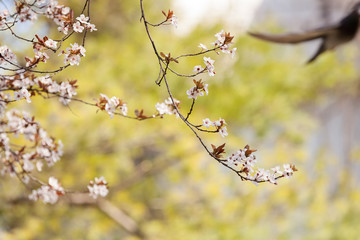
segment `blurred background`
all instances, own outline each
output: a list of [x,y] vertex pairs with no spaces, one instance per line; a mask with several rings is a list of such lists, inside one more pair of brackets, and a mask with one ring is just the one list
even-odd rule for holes
[[[202,76],[209,85],[209,96],[199,98],[192,119],[197,122],[206,117],[213,119],[224,118],[228,124],[229,136],[225,139],[228,154],[248,144],[257,150],[258,166],[268,168],[286,163],[294,163],[299,170],[291,179],[280,179],[279,185],[261,184],[257,186],[241,180],[208,156],[190,130],[178,119],[168,116],[163,119],[138,122],[116,117],[112,119],[106,114],[79,103],[72,103],[69,108],[62,106],[56,99],[48,100],[36,98],[31,105],[25,104],[17,106],[34,114],[48,132],[63,141],[65,153],[61,161],[37,176],[43,180],[53,175],[67,188],[81,191],[94,176],[105,176],[109,183],[110,193],[104,205],[94,204],[83,198],[67,197],[55,205],[46,205],[40,202],[33,203],[27,200],[28,190],[17,180],[2,176],[0,183],[0,239],[257,239],[359,239],[360,209],[360,170],[359,39],[332,52],[323,54],[312,65],[304,65],[318,45],[316,41],[298,45],[278,45],[260,41],[246,35],[247,30],[272,33],[281,32],[297,32],[330,24],[342,18],[352,6],[355,1],[305,0],[241,0],[214,1],[204,0],[145,0],[145,7],[148,20],[155,23],[164,19],[161,10],[173,9],[179,20],[179,27],[167,26],[150,30],[160,51],[171,52],[172,56],[198,51],[199,42],[208,45],[215,40],[214,34],[223,29],[232,33],[237,54],[234,59],[224,55],[208,55],[214,59],[217,74],[212,78]],[[131,0],[92,1],[91,20],[99,30],[89,35],[86,41],[86,57],[81,60],[80,66],[67,69],[56,76],[57,80],[78,79],[78,98],[92,101],[101,93],[119,97],[127,102],[130,112],[143,108],[146,114],[153,114],[155,104],[167,97],[164,86],[159,87],[154,83],[158,73],[158,66],[140,19],[139,1]],[[182,100],[182,108],[185,112],[191,104],[185,91],[193,86],[192,80],[169,76],[171,88],[176,98]],[[32,36],[34,31],[57,37],[53,24],[43,20],[17,30],[22,34]],[[2,32],[0,42],[9,46],[21,58],[32,51]],[[179,72],[191,73],[193,66],[203,63],[201,57],[182,60],[176,67]],[[217,135],[202,135],[207,144],[221,145],[225,140]],[[75,16],[79,15],[83,1],[63,1],[75,10]],[[80,40],[75,37],[68,44]]]

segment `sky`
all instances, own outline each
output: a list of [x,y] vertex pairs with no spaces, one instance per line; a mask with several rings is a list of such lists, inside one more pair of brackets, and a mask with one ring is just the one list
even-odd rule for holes
[[[204,24],[204,25],[216,23],[220,19],[224,20],[231,28],[235,28],[239,31],[243,31],[247,29],[252,21],[255,13],[263,0],[189,0],[173,0],[173,9],[175,13],[179,18],[178,33],[185,34],[191,31],[192,27],[198,24]],[[233,29],[227,29],[227,31],[231,31]]]

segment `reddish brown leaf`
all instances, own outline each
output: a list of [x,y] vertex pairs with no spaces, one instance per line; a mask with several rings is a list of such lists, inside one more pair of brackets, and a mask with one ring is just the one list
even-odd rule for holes
[[217,147],[216,146],[211,144],[213,150],[212,154],[217,158],[221,158],[222,156],[221,154],[225,153],[225,148],[224,150],[225,144],[225,143]]
[[247,144],[244,148],[245,152],[245,156],[247,157],[251,155],[250,154],[257,151],[258,150],[252,149],[254,150],[250,149],[250,146],[248,145]]

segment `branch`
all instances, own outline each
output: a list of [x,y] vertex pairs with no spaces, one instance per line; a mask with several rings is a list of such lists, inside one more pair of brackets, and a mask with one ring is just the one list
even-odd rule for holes
[[120,209],[114,205],[109,201],[105,199],[96,199],[90,198],[88,194],[70,194],[67,198],[63,198],[66,202],[72,205],[79,206],[90,206],[98,208],[102,212],[123,228],[126,231],[131,234],[136,235],[143,238],[143,234],[140,229],[136,221],[129,216]]
[[[178,63],[177,59],[196,56],[215,51],[220,48],[222,51],[226,51],[233,54],[236,49],[229,50],[229,46],[232,42],[233,37],[228,33],[220,32],[218,36],[218,40],[214,43],[215,47],[211,49],[192,54],[184,54],[174,58],[170,57],[170,52],[167,56],[163,53],[159,54],[154,41],[149,31],[149,26],[159,26],[162,24],[154,25],[149,23],[145,16],[143,4],[143,0],[140,0],[141,16],[140,20],[144,21],[144,26],[149,39],[160,66],[160,73],[156,82],[159,86],[162,80],[165,82],[166,89],[171,100],[172,106],[180,118],[190,129],[197,138],[204,149],[211,157],[227,168],[234,172],[243,180],[248,180],[256,183],[269,182],[276,184],[276,180],[285,176],[291,176],[293,171],[297,171],[294,165],[284,165],[284,172],[281,176],[280,170],[275,170],[271,175],[269,171],[257,170],[253,178],[249,173],[254,172],[252,168],[253,164],[251,161],[255,160],[254,155],[252,160],[247,160],[253,151],[247,145],[243,150],[239,150],[241,154],[245,153],[246,156],[240,155],[238,157],[233,154],[234,158],[238,158],[245,162],[240,171],[233,167],[229,156],[229,159],[221,159],[224,152],[225,154],[224,148],[225,144],[218,147],[212,145],[213,151],[211,152],[197,132],[198,131],[213,133],[211,132],[220,132],[222,136],[227,135],[225,124],[225,120],[218,121],[211,124],[216,127],[216,131],[210,131],[202,129],[200,125],[195,125],[189,122],[188,120],[193,110],[195,99],[193,99],[190,109],[186,116],[182,115],[176,103],[167,80],[167,71],[168,69],[174,74],[181,77],[194,77],[208,70],[212,75],[216,72],[213,71],[213,60],[204,58],[206,67],[202,71],[192,75],[188,75],[180,74],[170,68],[169,65],[172,61]],[[239,163],[235,162],[235,166],[239,166]],[[241,160],[235,159],[236,162]],[[164,70],[163,64],[165,64],[165,68]],[[172,16],[172,11],[169,10]],[[249,151],[249,156],[246,155]]]

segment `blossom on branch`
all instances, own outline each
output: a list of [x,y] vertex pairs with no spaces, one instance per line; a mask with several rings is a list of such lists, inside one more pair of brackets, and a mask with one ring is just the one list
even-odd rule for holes
[[174,14],[171,19],[171,24],[175,26],[176,29],[178,26],[178,19]]
[[39,199],[46,203],[55,204],[58,200],[59,196],[63,196],[65,193],[64,189],[61,186],[56,178],[52,177],[50,177],[48,181],[48,185],[44,185],[40,187],[40,188],[36,190],[32,190],[32,192],[29,196],[30,201],[31,200],[36,201]]
[[65,105],[68,105],[74,95],[77,95],[77,93],[75,90],[77,87],[76,82],[78,81],[74,80],[73,81],[63,82],[59,85],[59,89],[58,91],[60,95],[59,101]]
[[222,30],[216,34],[215,33],[215,38],[216,36],[217,40],[211,44],[214,45],[212,46],[219,47],[222,52],[225,53],[231,54],[232,57],[234,57],[235,53],[237,48],[230,49],[231,44],[232,46],[232,41],[234,37],[235,36],[231,36],[230,33],[225,32]]
[[44,13],[46,17],[53,20],[59,27],[58,28],[59,31],[65,33],[63,34],[67,34],[71,27],[73,22],[73,11],[68,7],[61,5],[59,5],[57,1],[53,0],[51,0],[47,3],[47,7],[45,13]]
[[193,72],[195,72],[199,73],[203,71],[204,70],[201,65],[198,65],[194,66]]
[[73,29],[74,31],[79,33],[83,32],[84,28],[78,20],[74,25],[73,23]]
[[15,2],[16,5],[17,17],[18,18],[20,22],[32,21],[37,19],[37,13],[28,5],[21,2]]
[[206,70],[208,71],[209,76],[213,76],[215,75],[215,71],[214,71],[215,69],[214,64],[215,60],[214,60],[209,57],[204,57],[203,59],[206,66]]
[[95,31],[97,30],[94,24],[90,24],[89,19],[89,17],[87,17],[83,14],[80,15],[80,16],[75,19],[77,20],[72,26],[74,31],[79,33],[83,32],[84,29],[88,29],[91,31],[89,32]]
[[100,97],[97,103],[96,104],[99,108],[101,110],[105,110],[110,116],[110,118],[113,118],[114,114],[118,108],[120,110],[122,114],[122,115],[126,116],[128,111],[126,103],[121,100],[115,96],[110,99],[104,94],[100,94]]
[[204,119],[203,120],[203,126],[207,128],[209,128],[211,126],[215,127],[213,126],[215,126],[213,122],[208,118]]
[[36,67],[39,62],[43,62],[46,63],[49,58],[49,56],[44,52],[36,51],[35,54],[34,58],[30,59],[29,57],[25,57],[26,65],[26,67],[32,67],[32,68]]
[[64,62],[65,64],[69,63],[71,65],[79,65],[80,61],[80,58],[85,56],[86,49],[82,46],[77,43],[73,43],[75,44],[70,44],[71,47],[66,48],[66,51],[64,51],[59,55],[64,54],[65,56]]
[[16,56],[8,47],[4,45],[5,46],[0,46],[0,65],[6,65],[10,63],[16,63]]
[[294,165],[288,164],[284,164],[283,167],[284,168],[283,175],[287,177],[291,177],[292,176],[294,171],[298,171],[297,170]]
[[188,90],[187,91],[188,98],[196,100],[197,98],[197,96],[204,96],[204,94],[205,92],[207,96],[208,94],[208,84],[204,84],[201,79],[198,81],[197,82],[194,78],[193,82],[195,83],[195,86]]
[[[56,52],[74,32],[97,31],[95,25],[90,23],[90,18],[82,14],[74,20],[74,11],[55,0],[20,1],[16,0],[10,14],[8,10],[0,10],[0,30],[32,47],[35,56],[26,57],[24,62],[17,63],[16,55],[6,46],[0,44],[0,64],[4,74],[0,76],[0,133],[0,171],[2,175],[16,176],[26,185],[31,180],[41,185],[38,189],[32,191],[28,198],[35,200],[41,199],[44,203],[57,203],[59,196],[65,195],[65,190],[54,177],[50,177],[47,184],[33,176],[34,171],[42,171],[44,164],[51,167],[59,160],[63,153],[63,145],[61,141],[57,141],[46,132],[35,119],[35,117],[25,112],[21,112],[14,109],[8,110],[10,103],[26,99],[27,103],[31,103],[31,97],[39,95],[45,98],[58,97],[59,101],[66,105],[71,101],[76,92],[76,80],[62,81],[57,82],[52,79],[54,75],[71,65],[79,65],[81,58],[85,56],[86,51],[83,45],[73,43],[61,53],[65,56],[64,62],[67,66],[62,66],[57,69],[35,69],[40,62],[46,63],[49,58],[48,51]],[[45,16],[50,19],[58,26],[58,30],[67,35],[57,41],[45,36],[41,38],[37,35],[33,38],[27,38],[17,34],[15,25],[19,23],[36,20],[40,16]],[[125,116],[127,111],[126,104],[122,104],[117,98],[112,97],[104,107],[109,113],[115,108],[120,109]],[[107,187],[104,191],[105,179],[95,179],[93,194],[107,195]],[[82,12],[90,13],[90,2],[86,0]],[[86,33],[82,40],[84,45]]]
[[24,97],[28,103],[31,103],[30,95],[31,97],[31,95],[25,87],[23,87],[19,92],[21,93],[22,97]]
[[83,24],[87,24],[89,20],[89,17],[87,17],[83,14],[80,15],[80,16],[76,18],[77,21]]
[[211,126],[216,128],[216,132],[219,132],[222,137],[228,136],[226,124],[225,120],[221,118],[219,120],[215,121],[212,122],[209,118],[207,118],[203,120],[203,126],[207,128],[209,128]]
[[269,182],[273,184],[277,184],[277,179],[285,176],[288,177],[292,176],[293,172],[297,170],[294,165],[286,164],[283,165],[284,170],[282,172],[279,166],[274,167],[269,170],[267,170],[260,168],[256,170],[254,168],[257,162],[256,158],[254,154],[255,150],[250,149],[249,145],[245,145],[244,149],[240,149],[236,152],[232,154],[226,160],[226,164],[233,169],[237,169],[236,171],[240,173],[244,173],[246,175],[246,179],[252,181],[256,184],[260,182]]
[[178,99],[177,101],[174,97],[173,99],[176,106],[177,107],[175,107],[171,98],[170,97],[167,99],[162,103],[157,103],[155,106],[155,107],[161,116],[162,115],[166,114],[171,115],[176,114],[174,115],[178,116],[176,109],[177,108],[179,108],[180,102]]
[[50,48],[55,49],[57,48],[57,42],[51,39],[49,39],[45,41],[45,45]]
[[92,198],[97,199],[99,196],[104,197],[108,194],[109,190],[108,189],[108,185],[104,177],[103,176],[99,178],[95,177],[95,181],[93,181],[91,180],[88,186],[89,194]]
[[163,14],[166,18],[165,22],[171,22],[169,23],[175,26],[175,28],[177,28],[178,20],[178,18],[174,15],[173,11],[169,10],[168,9],[168,13],[164,13],[166,12],[162,11]]
[[6,27],[6,25],[9,15],[9,11],[5,9],[5,10],[0,11],[0,28],[2,28]]

